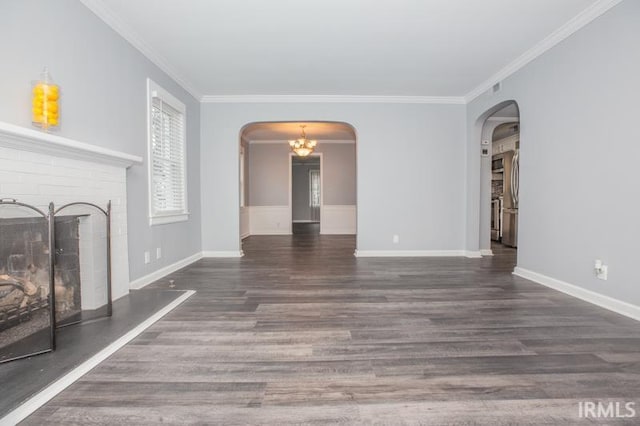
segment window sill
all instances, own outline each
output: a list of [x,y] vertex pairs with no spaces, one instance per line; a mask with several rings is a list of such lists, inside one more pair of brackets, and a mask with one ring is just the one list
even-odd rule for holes
[[152,226],[159,225],[168,224],[187,221],[189,218],[189,213],[184,213],[180,214],[176,214],[150,217],[150,225]]

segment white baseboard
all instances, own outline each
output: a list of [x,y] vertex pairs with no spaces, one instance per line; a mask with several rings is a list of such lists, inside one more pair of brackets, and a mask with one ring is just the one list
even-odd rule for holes
[[205,258],[239,258],[245,255],[244,254],[241,250],[239,251],[203,251],[202,253],[202,257]]
[[193,255],[172,264],[159,269],[149,274],[130,282],[129,289],[140,289],[151,283],[156,281],[199,260],[203,257],[202,253],[197,253]]
[[572,296],[633,319],[640,321],[640,306],[635,305],[597,293],[592,291],[554,278],[519,267],[515,267],[513,274]]
[[241,235],[241,240],[243,240],[250,236],[250,233],[248,232],[245,233]]
[[265,236],[272,235],[292,235],[292,233],[287,229],[274,229],[270,230],[260,230],[258,231],[254,230],[249,234],[252,235],[261,235]]
[[494,255],[491,249],[481,249],[480,252],[481,256],[492,256]]
[[470,258],[481,258],[482,256],[482,255],[481,251],[470,251],[466,250],[464,255],[465,257]]
[[189,290],[170,303],[124,335],[44,389],[36,394],[21,405],[0,419],[0,425],[14,425],[19,423],[87,373],[143,332],[145,330],[178,306],[195,293],[193,290]]
[[464,257],[471,253],[464,250],[356,250],[354,254],[357,257]]

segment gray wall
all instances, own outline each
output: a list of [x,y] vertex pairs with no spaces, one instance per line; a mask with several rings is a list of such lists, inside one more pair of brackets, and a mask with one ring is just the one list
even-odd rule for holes
[[[249,182],[250,206],[286,206],[289,202],[289,165],[290,147],[284,140],[282,143],[254,143],[249,145],[250,158],[248,171],[249,175]],[[323,187],[324,205],[356,205],[356,173],[355,144],[323,143],[319,141],[316,151],[323,154]]]
[[315,164],[292,164],[292,217],[293,221],[308,221],[312,219],[311,208],[309,204],[310,192],[310,184],[309,173],[313,170],[320,170],[319,165]]
[[[54,80],[61,85],[61,128],[58,134],[92,144],[145,157],[145,165],[131,167],[128,173],[128,219],[131,280],[138,278],[201,250],[199,165],[200,106],[198,102],[77,0],[5,0],[0,3],[0,56],[2,63],[0,70],[0,120],[30,128],[30,81],[38,78],[43,67],[48,66]],[[187,110],[188,185],[190,220],[183,223],[150,227],[148,223],[148,208],[146,102],[146,77],[151,78],[185,103]],[[163,247],[163,258],[144,265],[143,251],[148,250],[155,254],[155,247]]]
[[[468,195],[467,248],[476,249],[478,245],[478,190],[480,155],[479,118],[499,102],[512,99],[519,103],[521,118],[520,214],[518,266],[636,305],[640,304],[640,290],[636,268],[640,227],[638,223],[640,170],[637,165],[640,154],[636,125],[640,112],[638,97],[640,89],[640,1],[624,1],[504,81],[500,92],[493,96],[483,95],[468,105]],[[593,271],[593,261],[599,257],[610,265],[608,281],[596,280]]]
[[288,205],[289,199],[288,189],[289,183],[289,146],[284,142],[281,144],[249,144],[249,150],[250,154],[248,171],[249,179],[249,197],[251,206],[284,206]]
[[[466,107],[462,105],[406,104],[310,103],[236,103],[222,104],[211,103],[202,105],[201,161],[202,185],[208,190],[202,193],[203,213],[207,219],[203,223],[203,249],[239,251],[238,231],[238,188],[228,183],[238,180],[238,144],[240,131],[244,125],[254,122],[269,121],[307,121],[312,120],[349,122],[357,131],[357,164],[358,248],[364,250],[458,250],[464,248],[465,189],[465,129]],[[326,202],[346,204],[353,200],[331,200],[326,193]],[[400,244],[392,244],[393,233],[400,235]],[[251,205],[258,205],[264,200],[256,200],[251,195]],[[283,197],[277,201],[286,205],[288,201]],[[252,151],[251,162],[255,159]]]

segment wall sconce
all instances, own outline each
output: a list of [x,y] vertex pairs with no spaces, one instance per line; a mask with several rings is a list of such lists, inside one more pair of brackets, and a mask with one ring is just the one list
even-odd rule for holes
[[41,74],[41,79],[32,83],[32,122],[34,126],[40,127],[46,131],[51,128],[59,127],[59,102],[60,90],[58,85],[53,82],[46,66]]

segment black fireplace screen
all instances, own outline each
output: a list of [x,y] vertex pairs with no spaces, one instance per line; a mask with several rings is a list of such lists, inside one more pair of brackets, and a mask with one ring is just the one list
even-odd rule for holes
[[56,294],[55,314],[57,327],[61,327],[112,315],[111,296],[110,251],[110,202],[105,210],[94,204],[82,202],[74,202],[55,209],[55,280],[63,286],[64,290]]
[[35,207],[8,199],[0,199],[0,362],[7,361],[50,351],[55,348],[54,287],[51,257],[53,242],[52,227],[51,223],[53,206],[49,207],[49,213],[44,212]]
[[55,350],[55,328],[111,315],[111,304],[110,201],[105,209],[90,203],[79,202],[65,205],[56,210],[51,202],[48,212],[12,199],[0,199],[0,363]]

